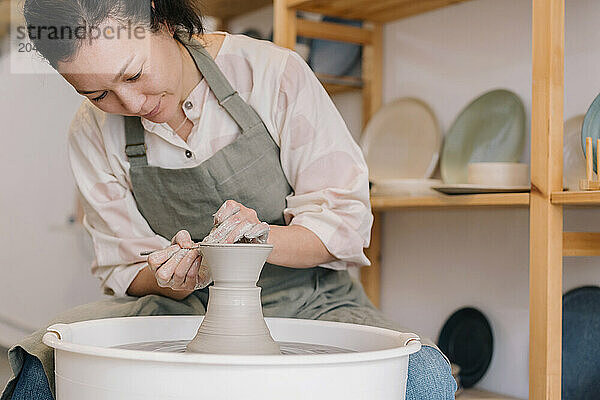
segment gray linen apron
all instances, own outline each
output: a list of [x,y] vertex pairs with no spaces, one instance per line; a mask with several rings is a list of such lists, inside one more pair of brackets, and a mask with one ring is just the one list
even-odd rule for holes
[[[213,221],[212,215],[226,199],[233,199],[256,211],[260,220],[274,225],[284,225],[283,211],[286,205],[286,198],[292,191],[281,167],[278,148],[258,114],[235,92],[212,58],[196,40],[182,40],[218,101],[240,127],[241,133],[236,140],[196,167],[183,169],[167,169],[148,165],[147,161],[143,127],[139,117],[125,117],[126,147],[125,151],[130,163],[130,175],[133,193],[139,210],[155,232],[166,238],[172,238],[179,229],[187,229],[194,240],[199,241],[210,232]],[[407,332],[383,316],[367,298],[361,285],[349,276],[348,271],[337,271],[320,267],[297,269],[265,264],[258,283],[262,288],[263,315],[270,317],[286,317],[337,321],[382,327]],[[131,316],[166,315],[204,315],[208,299],[208,288],[196,291],[182,301],[156,295],[149,295],[138,298],[132,297],[112,298],[77,307],[62,314],[48,324],[67,323],[104,318]],[[36,332],[9,350],[9,361],[15,377],[20,372],[26,352],[40,359],[49,381],[51,390],[55,394],[53,350],[40,341],[46,329]],[[0,400],[9,400],[16,384],[14,376],[7,385]]]

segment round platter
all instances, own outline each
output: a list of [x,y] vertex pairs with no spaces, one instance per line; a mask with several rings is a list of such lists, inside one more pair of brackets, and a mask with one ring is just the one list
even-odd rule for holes
[[401,98],[390,103],[381,108],[371,119],[367,125],[361,139],[361,145],[369,170],[370,180],[374,182],[401,179],[425,179],[430,177],[437,163],[442,137],[437,120],[432,110],[423,102],[417,99],[409,98]]
[[598,344],[600,340],[600,287],[594,286],[584,286],[572,290],[563,295],[562,346],[562,399],[598,399],[598,382],[600,382],[600,348]]
[[493,347],[493,337],[491,327],[485,316],[479,310],[472,308],[462,308],[451,315],[442,328],[438,342],[440,348],[448,357],[450,361],[460,366],[460,380],[465,389],[474,386],[483,376],[487,370],[492,359]]
[[526,117],[524,105],[517,95],[507,90],[500,89],[488,92],[482,95],[469,104],[458,116],[446,135],[440,165],[442,180],[447,184],[458,184],[467,183],[467,168],[469,163],[478,162],[517,162],[521,157],[525,143],[526,123]]

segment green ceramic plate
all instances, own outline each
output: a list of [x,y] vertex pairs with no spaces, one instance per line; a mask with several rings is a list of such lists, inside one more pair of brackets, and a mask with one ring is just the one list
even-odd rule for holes
[[[581,142],[583,150],[584,157],[585,159],[585,153],[586,137],[592,137],[592,141],[594,150],[594,154],[593,158],[594,164],[594,171],[597,171],[596,160],[596,145],[597,141],[600,137],[600,93],[594,100],[590,106],[585,116],[581,133]],[[585,179],[585,176],[580,177]]]
[[446,135],[440,165],[442,178],[445,184],[467,183],[467,165],[472,162],[516,162],[520,160],[525,143],[526,119],[525,110],[523,104],[517,95],[507,90],[495,90],[484,94],[473,101],[461,112]]

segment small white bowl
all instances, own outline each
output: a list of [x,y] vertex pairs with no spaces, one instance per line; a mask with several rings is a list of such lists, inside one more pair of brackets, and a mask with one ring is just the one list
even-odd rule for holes
[[529,186],[529,168],[528,164],[511,162],[477,162],[468,164],[468,183],[473,184],[495,186]]

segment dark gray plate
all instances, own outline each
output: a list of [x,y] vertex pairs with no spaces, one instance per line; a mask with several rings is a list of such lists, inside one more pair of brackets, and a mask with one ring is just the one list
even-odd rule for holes
[[493,336],[491,327],[485,316],[478,309],[467,307],[459,310],[452,314],[443,326],[438,339],[438,345],[451,361],[460,367],[460,380],[464,388],[472,387],[483,377],[488,368],[492,358],[493,350]]
[[573,400],[599,399],[600,394],[600,287],[594,286],[584,286],[570,291],[563,295],[562,346],[562,399]]

